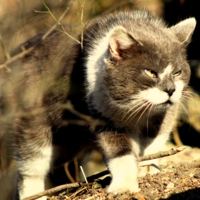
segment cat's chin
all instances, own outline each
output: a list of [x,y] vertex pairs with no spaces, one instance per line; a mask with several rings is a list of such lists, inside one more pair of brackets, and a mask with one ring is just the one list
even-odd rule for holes
[[154,110],[160,111],[158,110],[163,111],[164,111],[170,108],[174,103],[169,100],[163,103],[159,104],[158,104],[154,106]]

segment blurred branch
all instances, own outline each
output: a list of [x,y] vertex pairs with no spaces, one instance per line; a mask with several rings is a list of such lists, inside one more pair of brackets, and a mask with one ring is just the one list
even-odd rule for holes
[[91,130],[95,130],[93,129],[97,126],[103,126],[107,123],[106,122],[98,119],[94,119],[93,117],[83,114],[74,109],[74,108],[70,101],[69,101],[65,104],[60,104],[58,103],[51,106],[45,107],[40,108],[29,111],[24,112],[19,112],[19,111],[16,113],[13,112],[12,114],[6,115],[0,118],[1,123],[2,122],[6,121],[11,118],[22,117],[29,117],[33,115],[37,115],[41,114],[45,112],[50,112],[56,110],[61,110],[59,109],[67,110],[73,114],[80,118],[81,119],[76,120],[72,119],[73,120],[63,120],[62,122],[62,126],[67,126],[70,124],[74,124],[80,126],[89,126]]
[[[67,13],[69,10],[69,9],[72,5],[74,1],[75,0],[71,0],[69,4],[63,13],[58,20],[56,18],[49,8],[45,3],[44,0],[42,0],[43,5],[44,5],[47,10],[48,11],[42,11],[34,10],[35,12],[40,13],[45,13],[45,14],[49,13],[56,23],[51,27],[54,30],[58,24],[61,28],[61,33],[62,32],[72,39],[76,41],[78,43],[82,45],[80,41],[79,41],[68,33],[64,27],[61,23],[61,21]],[[50,28],[49,32],[51,30]],[[59,30],[60,30],[60,29],[56,29]]]
[[80,21],[81,25],[81,49],[83,49],[83,33],[85,25],[83,22],[83,17],[85,2],[85,0],[82,1],[84,2],[82,2],[79,0],[78,1],[80,5],[81,11]]
[[69,180],[73,183],[75,183],[76,182],[72,176],[69,171],[69,162],[66,162],[64,165],[64,169],[67,176]]
[[6,49],[4,44],[3,39],[0,33],[0,43],[1,45],[6,58],[7,59],[11,58],[10,57],[10,55]]
[[[5,69],[11,71],[11,70],[8,65],[18,60],[23,58],[28,54],[30,53],[43,41],[55,30],[57,25],[60,25],[60,21],[62,20],[69,10],[70,6],[71,7],[74,0],[72,0],[67,7],[63,13],[57,21],[56,19],[56,22],[43,36],[40,41],[34,44],[35,45],[25,50],[22,46],[22,49],[23,51],[12,57],[11,57],[4,62],[4,63],[0,65],[0,70],[3,69]],[[41,1],[44,2],[43,0]],[[72,35],[71,37],[73,38]],[[80,43],[79,40],[78,42]]]

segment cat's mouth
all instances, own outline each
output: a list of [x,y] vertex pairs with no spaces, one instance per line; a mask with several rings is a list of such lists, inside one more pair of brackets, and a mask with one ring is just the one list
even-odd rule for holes
[[173,102],[169,100],[165,101],[165,102],[155,105],[156,110],[157,109],[166,109],[170,107],[172,104],[173,106]]
[[171,105],[174,104],[170,101],[172,100],[168,100],[162,104],[167,104]]

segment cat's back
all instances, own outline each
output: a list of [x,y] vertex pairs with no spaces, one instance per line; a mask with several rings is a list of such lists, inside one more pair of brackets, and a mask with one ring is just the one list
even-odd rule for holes
[[59,31],[54,30],[51,34],[44,38],[45,33],[40,33],[27,41],[15,49],[11,54],[12,57],[17,57],[16,61],[8,65],[9,72],[2,70],[1,73],[1,80],[0,84],[2,89],[1,92],[1,101],[3,105],[2,109],[7,108],[7,111],[11,109],[19,109],[22,111],[27,111],[34,108],[40,108],[43,106],[48,106],[58,102],[63,103],[66,99],[70,89],[71,79],[71,75],[73,72],[75,63],[77,62],[77,57],[80,50],[80,44]]

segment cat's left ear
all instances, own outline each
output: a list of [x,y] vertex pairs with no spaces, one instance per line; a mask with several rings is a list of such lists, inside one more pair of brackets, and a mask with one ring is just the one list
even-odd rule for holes
[[122,59],[123,53],[124,52],[134,46],[142,45],[142,44],[131,36],[124,27],[120,26],[118,26],[114,28],[110,34],[109,43],[110,47],[110,51],[111,55],[117,59],[118,60]]
[[191,38],[192,35],[196,26],[196,22],[195,18],[189,18],[180,22],[174,26],[173,26],[170,28],[173,32],[178,38],[178,39],[181,43],[186,45],[190,42]]

